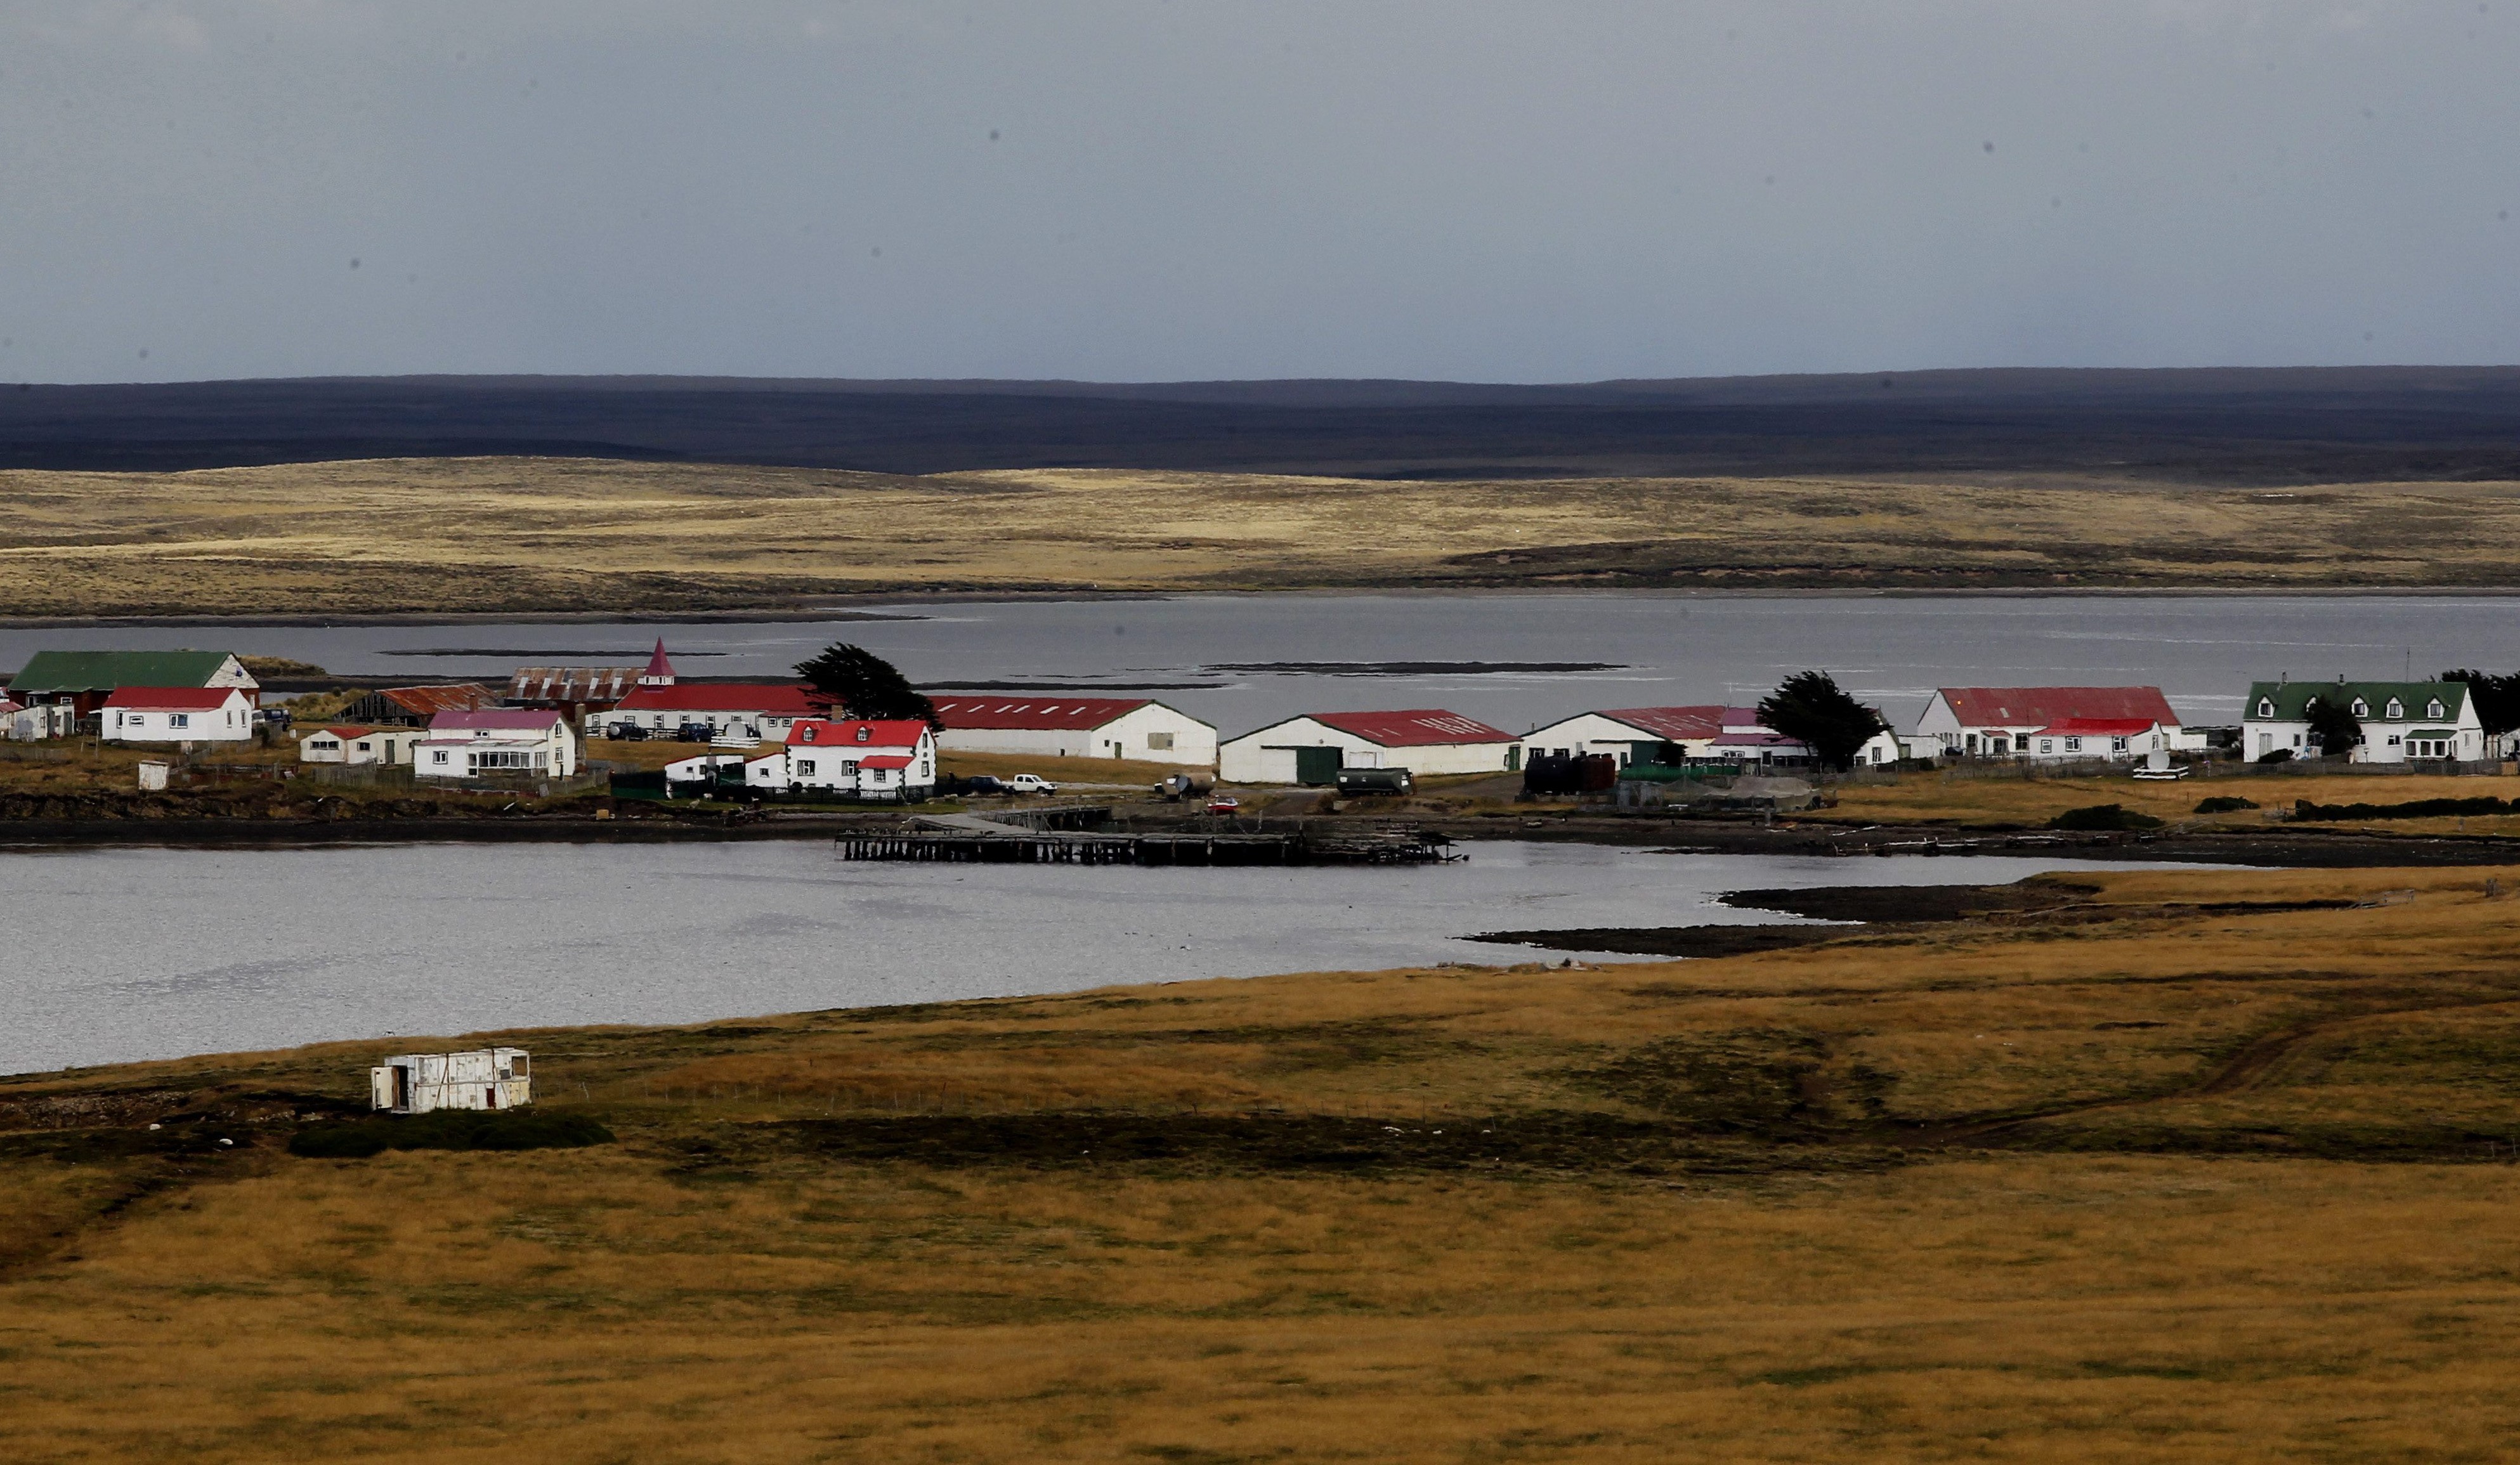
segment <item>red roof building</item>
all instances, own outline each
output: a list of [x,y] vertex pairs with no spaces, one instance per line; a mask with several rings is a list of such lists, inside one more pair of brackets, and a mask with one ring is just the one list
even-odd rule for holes
[[[239,688],[221,687],[217,688],[120,688],[113,691],[103,704],[107,710],[124,709],[142,711],[208,712],[224,709],[232,698],[239,695]],[[244,699],[250,706],[250,695]]]
[[2017,756],[2031,752],[2030,742],[2041,731],[2073,722],[2135,723],[2161,730],[2165,748],[2178,745],[2181,719],[2157,687],[2033,687],[2029,688],[1947,688],[1939,689],[1916,724],[1917,736],[1936,738],[1945,754]]
[[942,725],[938,745],[952,751],[1064,757],[1119,758],[1203,767],[1214,764],[1217,743],[1215,727],[1154,699],[1117,697],[947,694],[932,701]]
[[791,727],[785,740],[790,747],[825,746],[894,748],[915,749],[930,731],[925,723],[915,720],[804,720]]
[[1049,697],[989,697],[956,696],[934,699],[933,704],[947,730],[1086,731],[1110,723],[1135,710],[1156,704],[1147,698]]
[[827,713],[830,702],[799,684],[702,684],[648,685],[644,680],[609,709],[589,717],[589,729],[598,735],[610,735],[615,729],[634,728],[647,734],[672,734],[687,727],[706,729],[711,736],[748,736],[756,742],[781,742],[797,722]]
[[1519,738],[1472,719],[1440,708],[1315,714],[1283,720],[1220,744],[1219,778],[1231,782],[1322,784],[1332,781],[1339,768],[1403,768],[1418,776],[1505,772],[1519,764]]
[[1415,709],[1402,711],[1314,714],[1313,721],[1386,747],[1409,747],[1462,744],[1507,743],[1518,740],[1511,734],[1462,715],[1439,709]]

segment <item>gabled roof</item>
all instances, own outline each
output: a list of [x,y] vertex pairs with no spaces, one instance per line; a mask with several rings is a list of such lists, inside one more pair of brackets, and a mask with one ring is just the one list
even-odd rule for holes
[[453,710],[437,714],[428,729],[431,735],[455,732],[542,732],[556,725],[565,727],[566,719],[559,711],[522,709]]
[[2157,687],[2028,687],[2024,688],[1943,688],[1938,690],[1962,727],[2041,728],[2077,718],[2141,719],[2171,728],[2182,722]]
[[1707,738],[1716,735],[1725,726],[1726,707],[1718,705],[1630,708],[1598,711],[1595,715],[1624,723],[1671,741]]
[[[10,684],[15,694],[100,691],[122,688],[203,688],[226,667],[232,653],[221,651],[44,651],[35,652]],[[249,674],[244,685],[254,686]]]
[[253,698],[249,692],[238,688],[146,687],[124,687],[115,690],[102,705],[112,709],[158,711],[208,711],[222,709],[232,697],[244,697],[250,704]]
[[637,667],[588,667],[539,666],[519,668],[512,677],[508,695],[512,700],[576,702],[617,699],[632,690],[639,675]]
[[1152,699],[1057,696],[959,696],[933,699],[933,705],[948,730],[1043,731],[1092,730],[1151,703]]
[[631,688],[612,709],[619,712],[752,712],[781,717],[810,717],[823,709],[799,684],[684,684],[667,687],[645,686]]
[[1740,727],[1728,730],[1711,740],[1712,746],[1795,747],[1807,747],[1799,739],[1760,727]]
[[[2459,682],[2316,682],[2268,684],[2253,683],[2241,714],[2249,721],[2307,721],[2307,703],[2315,697],[2340,697],[2349,708],[2358,696],[2369,706],[2368,718],[2385,720],[2390,699],[2400,700],[2405,718],[2431,720],[2427,705],[2437,697],[2444,705],[2443,720],[2458,721],[2466,701],[2467,684]],[[2262,698],[2274,702],[2273,719],[2261,718],[2258,710]]]
[[311,730],[307,735],[325,734],[347,739],[371,736],[378,731],[364,727],[335,726],[327,726]]
[[862,721],[810,720],[799,722],[788,732],[787,744],[791,748],[803,746],[848,748],[917,748],[921,738],[930,731],[925,723],[914,720]]
[[369,695],[381,698],[414,716],[428,717],[447,711],[470,710],[489,706],[496,698],[490,689],[477,684],[439,684],[377,689]]
[[2156,725],[2153,721],[2139,718],[2070,718],[2038,730],[2039,735],[2132,736],[2151,731]]
[[1514,735],[1444,709],[1413,709],[1394,711],[1310,714],[1313,721],[1385,747],[1508,742],[1519,741]]

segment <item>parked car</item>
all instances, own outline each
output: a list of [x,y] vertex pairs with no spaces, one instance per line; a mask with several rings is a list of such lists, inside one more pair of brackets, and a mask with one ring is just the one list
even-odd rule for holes
[[1153,793],[1169,802],[1177,802],[1208,792],[1213,786],[1213,777],[1203,773],[1197,774],[1184,772],[1170,775],[1152,786]]
[[614,724],[605,731],[602,735],[611,740],[632,741],[642,741],[647,739],[649,735],[648,730],[631,724]]
[[706,724],[686,723],[680,726],[676,733],[676,740],[687,742],[711,742],[715,735],[712,729]]
[[981,775],[963,779],[960,791],[972,795],[994,796],[1007,795],[1010,791],[1002,780],[992,776]]
[[1008,791],[1016,794],[1028,794],[1035,793],[1049,795],[1058,793],[1057,784],[1030,774],[1019,774],[1004,781]]
[[1238,799],[1231,796],[1219,795],[1211,797],[1206,807],[1206,812],[1213,816],[1238,816],[1240,807]]

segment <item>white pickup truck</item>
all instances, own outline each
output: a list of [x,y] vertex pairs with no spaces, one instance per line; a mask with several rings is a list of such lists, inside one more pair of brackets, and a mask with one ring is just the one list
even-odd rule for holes
[[1020,774],[1002,780],[1007,791],[1012,794],[1035,794],[1052,795],[1058,793],[1058,785],[1031,774]]

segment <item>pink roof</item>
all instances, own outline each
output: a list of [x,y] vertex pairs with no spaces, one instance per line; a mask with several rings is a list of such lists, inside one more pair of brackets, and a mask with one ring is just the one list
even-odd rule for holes
[[1606,710],[1596,715],[1629,724],[1673,741],[1710,737],[1723,730],[1727,708],[1715,705],[1653,707]]
[[1313,721],[1386,747],[1519,741],[1512,734],[1443,709],[1414,709],[1397,711],[1310,714]]
[[619,712],[752,712],[779,717],[811,717],[821,709],[809,696],[808,689],[798,684],[684,684],[670,687],[637,687],[622,697],[613,710]]
[[876,755],[861,760],[860,767],[866,769],[890,770],[908,768],[914,760],[908,755]]
[[852,721],[808,720],[797,723],[789,732],[787,741],[790,747],[804,745],[821,746],[915,748],[928,729],[926,724],[915,720]]
[[0,713],[8,713],[22,710],[22,705],[0,693]]
[[947,729],[1049,731],[1056,730],[1091,730],[1149,704],[1150,698],[961,696],[934,700],[933,705]]
[[2035,688],[1939,688],[1941,695],[1963,727],[2046,727],[2075,719],[2142,720],[2148,725],[2178,726],[2181,721],[2157,687],[2084,688],[2043,687]]
[[556,725],[565,725],[565,719],[557,711],[518,709],[485,709],[473,711],[454,711],[438,713],[428,728],[432,734],[450,732],[541,732]]
[[2039,730],[2041,734],[2067,735],[2105,735],[2122,736],[2139,734],[2150,731],[2156,724],[2150,719],[2071,718]]
[[654,648],[643,674],[650,677],[673,678],[676,673],[666,654],[663,642],[660,636],[655,643]]
[[168,711],[209,711],[223,708],[232,696],[244,695],[240,688],[119,688],[103,703],[105,707],[131,710]]

